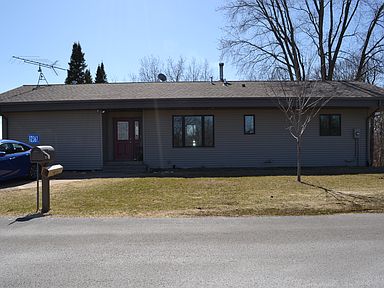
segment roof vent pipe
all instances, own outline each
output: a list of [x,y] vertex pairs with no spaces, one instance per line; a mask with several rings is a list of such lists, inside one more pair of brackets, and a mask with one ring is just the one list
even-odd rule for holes
[[224,67],[224,63],[220,62],[222,63],[219,63],[219,69],[220,81],[223,82],[224,82],[224,73],[223,69]]

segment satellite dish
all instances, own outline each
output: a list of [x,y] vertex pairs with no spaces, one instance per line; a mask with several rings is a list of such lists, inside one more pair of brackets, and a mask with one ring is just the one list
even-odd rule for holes
[[160,73],[159,75],[158,73],[158,79],[163,82],[164,82],[168,79],[167,78],[164,74]]

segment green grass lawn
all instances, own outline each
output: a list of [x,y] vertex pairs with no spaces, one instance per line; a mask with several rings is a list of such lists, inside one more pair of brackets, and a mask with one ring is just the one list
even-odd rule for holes
[[[364,212],[384,212],[384,178],[383,174],[359,174],[355,175],[319,176],[303,176],[303,183],[295,182],[295,176],[263,176],[229,177],[165,178],[161,177],[92,179],[51,185],[51,214],[67,216],[132,216],[156,217],[203,216],[211,215],[220,216],[277,215],[307,215],[337,213]],[[36,192],[34,188],[20,190],[6,189],[0,189],[0,215],[23,215],[34,212]]]

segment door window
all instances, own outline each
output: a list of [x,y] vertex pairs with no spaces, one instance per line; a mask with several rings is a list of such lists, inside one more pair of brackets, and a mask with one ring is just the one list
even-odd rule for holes
[[134,121],[134,131],[135,133],[134,138],[135,140],[139,140],[140,138],[140,134],[139,121],[135,120],[137,121]]
[[117,124],[117,140],[120,141],[129,140],[129,122],[127,121],[118,121]]

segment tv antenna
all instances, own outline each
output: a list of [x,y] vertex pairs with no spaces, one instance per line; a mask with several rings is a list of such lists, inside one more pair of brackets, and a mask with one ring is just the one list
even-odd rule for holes
[[13,56],[11,57],[13,58],[22,61],[27,64],[30,64],[35,65],[39,67],[38,70],[39,76],[37,86],[38,88],[40,85],[40,81],[43,81],[47,84],[45,85],[49,85],[47,80],[42,70],[42,67],[51,69],[57,76],[58,74],[56,70],[64,70],[64,71],[68,70],[57,66],[56,65],[58,61],[55,61],[55,62],[51,64],[34,60],[21,57]]

